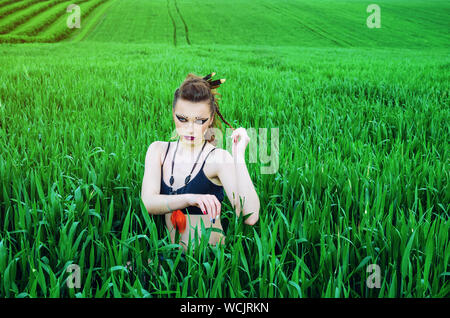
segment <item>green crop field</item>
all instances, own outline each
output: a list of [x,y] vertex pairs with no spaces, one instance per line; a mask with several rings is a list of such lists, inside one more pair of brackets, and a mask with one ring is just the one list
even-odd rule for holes
[[[449,182],[450,1],[379,0],[381,28],[369,28],[366,23],[368,1],[358,0],[252,0],[88,0],[70,1],[0,0],[0,247],[0,297],[352,297],[450,297]],[[221,216],[226,236],[225,246],[208,246],[209,228],[203,229],[202,242],[184,254],[171,242],[162,217],[148,214],[140,198],[146,150],[154,140],[168,141],[175,126],[170,113],[174,91],[190,71],[204,76],[214,71],[227,82],[220,87],[222,115],[235,127],[269,130],[279,130],[278,169],[270,175],[260,171],[266,165],[260,157],[246,163],[261,202],[260,220],[251,227],[235,216],[227,197],[223,203]],[[67,7],[73,3],[80,5],[81,28],[69,28]],[[69,265],[80,265],[80,288],[68,288]],[[370,264],[379,265],[380,286],[373,288],[368,284]],[[250,142],[259,144],[262,136],[256,134]]]

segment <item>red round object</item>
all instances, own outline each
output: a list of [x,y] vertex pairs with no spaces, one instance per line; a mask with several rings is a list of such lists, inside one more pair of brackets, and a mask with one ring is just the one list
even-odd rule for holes
[[185,231],[186,225],[186,218],[184,214],[183,214],[181,210],[176,210],[172,212],[171,219],[172,225],[181,233],[183,233]]

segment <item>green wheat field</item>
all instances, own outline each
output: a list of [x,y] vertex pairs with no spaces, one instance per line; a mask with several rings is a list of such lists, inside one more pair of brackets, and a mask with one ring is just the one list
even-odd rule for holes
[[[366,25],[368,0],[226,0],[74,0],[68,1],[0,0],[0,297],[314,297],[450,297],[449,182],[450,1],[379,0],[381,28],[370,28]],[[271,128],[279,128],[279,166],[274,174],[261,174],[261,168],[268,165],[260,159],[246,163],[261,202],[260,220],[251,227],[235,216],[227,197],[222,206],[222,221],[227,238],[225,246],[208,246],[209,229],[203,228],[202,243],[184,254],[171,242],[162,217],[149,215],[140,199],[145,155],[149,144],[156,140],[168,141],[174,128],[171,112],[173,93],[190,71],[202,76],[213,72],[228,81],[220,87],[222,115],[235,127],[267,128],[269,144]],[[71,13],[65,9],[73,2],[81,7],[81,28],[69,29],[66,22]],[[372,288],[367,284],[370,264],[379,265],[380,286]],[[80,266],[80,287],[68,288],[71,263]],[[259,144],[261,136],[254,136],[251,142]]]

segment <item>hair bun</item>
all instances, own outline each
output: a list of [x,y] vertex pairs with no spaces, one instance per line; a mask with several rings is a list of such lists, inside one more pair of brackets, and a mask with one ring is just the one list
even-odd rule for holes
[[222,83],[224,83],[226,79],[212,80],[212,77],[217,73],[213,72],[203,77],[203,81],[204,80],[209,84],[210,88],[210,89],[214,89],[219,87]]

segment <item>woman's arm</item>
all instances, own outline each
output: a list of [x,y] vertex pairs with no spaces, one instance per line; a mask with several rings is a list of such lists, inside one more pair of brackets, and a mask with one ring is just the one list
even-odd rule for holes
[[240,199],[237,203],[238,209],[241,210],[241,204],[240,200],[242,200],[243,206],[243,211],[244,215],[252,213],[245,222],[245,223],[249,225],[253,225],[257,222],[259,218],[260,202],[252,181],[249,174],[245,161],[245,152],[243,153],[238,153],[234,155],[235,165],[234,163],[235,170],[235,174],[237,178],[237,191],[239,194]]
[[154,214],[159,215],[168,213],[178,209],[182,209],[189,206],[189,202],[191,201],[190,194],[165,195],[164,195],[158,194],[160,195],[150,195],[146,197],[144,202],[144,196],[142,199],[147,210],[150,214]]
[[[237,141],[233,143],[233,157],[228,151],[221,149],[217,155],[220,158],[218,166],[218,172],[217,174],[233,207],[238,215],[243,211],[243,215],[247,215],[253,213],[246,219],[245,223],[249,225],[253,225],[257,222],[259,218],[260,202],[247,168],[245,161],[245,148],[248,143],[248,140],[244,140],[245,132],[241,136],[241,144],[237,146]],[[239,134],[243,128],[240,130],[236,130]],[[241,204],[242,200],[243,207]]]
[[178,209],[182,209],[189,206],[198,206],[204,213],[209,215],[212,221],[220,211],[220,203],[214,195],[204,194],[194,194],[190,193],[171,195],[160,194],[161,178],[161,154],[163,144],[158,141],[154,141],[149,147],[146,154],[145,163],[145,168],[142,185],[141,195],[141,199],[149,214],[154,214],[159,215],[168,213]]
[[160,194],[161,166],[160,157],[162,145],[159,141],[154,141],[149,147],[146,154],[145,163],[145,168],[142,185],[141,195],[141,199],[149,214],[164,214],[175,210],[184,208],[188,206],[191,199],[189,194],[171,195],[164,195]]

